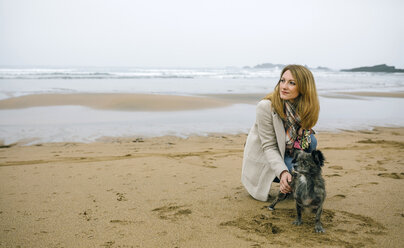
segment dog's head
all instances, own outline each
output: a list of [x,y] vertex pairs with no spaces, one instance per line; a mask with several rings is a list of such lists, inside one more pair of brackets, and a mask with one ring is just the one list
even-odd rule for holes
[[325,158],[320,150],[315,150],[310,153],[305,152],[301,150],[299,150],[295,152],[292,162],[294,165],[294,169],[299,173],[303,173],[316,174],[321,173],[321,168],[324,164],[324,162]]

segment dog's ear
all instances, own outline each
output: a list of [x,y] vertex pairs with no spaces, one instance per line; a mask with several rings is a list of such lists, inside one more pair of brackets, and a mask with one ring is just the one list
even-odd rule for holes
[[319,150],[313,150],[311,154],[314,161],[319,167],[320,165],[320,167],[324,165],[324,161],[325,159],[321,151]]

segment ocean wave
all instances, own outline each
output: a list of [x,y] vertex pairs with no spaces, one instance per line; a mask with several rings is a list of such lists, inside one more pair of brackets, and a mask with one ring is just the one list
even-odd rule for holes
[[67,68],[65,69],[39,69],[35,68],[29,69],[12,69],[0,68],[0,79],[136,79],[159,78],[210,78],[221,79],[244,78],[265,78],[278,76],[280,71],[277,69],[241,69],[237,68],[223,69],[142,69],[131,68],[122,70],[105,68],[103,69],[92,69],[88,70]]

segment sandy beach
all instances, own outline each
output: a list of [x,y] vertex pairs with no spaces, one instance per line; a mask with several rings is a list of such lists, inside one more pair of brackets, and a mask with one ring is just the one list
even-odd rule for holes
[[[0,247],[289,247],[401,247],[404,241],[402,234],[404,213],[404,170],[403,142],[404,128],[376,128],[372,131],[349,131],[334,133],[318,133],[319,148],[324,152],[327,160],[323,172],[326,182],[328,196],[324,207],[323,222],[327,232],[323,234],[314,233],[313,225],[314,219],[310,214],[303,214],[304,225],[297,227],[291,224],[295,217],[294,203],[292,199],[280,203],[276,211],[271,212],[266,209],[268,203],[256,201],[249,196],[240,183],[242,155],[246,134],[234,135],[213,135],[206,137],[195,136],[184,139],[170,136],[145,139],[139,137],[117,138],[106,138],[95,143],[48,143],[29,146],[3,146],[0,151]],[[272,197],[278,192],[276,183],[271,191]]]
[[[404,248],[404,97],[404,48],[403,17],[404,1],[155,1],[47,1],[0,1],[0,248],[133,248],[246,248],[324,248],[391,248]],[[326,233],[315,233],[315,214],[304,212],[301,226],[293,226],[297,213],[293,196],[277,204],[275,211],[267,209],[279,193],[279,184],[274,182],[265,203],[252,198],[242,184],[241,177],[245,144],[252,126],[259,122],[276,120],[261,114],[260,101],[281,86],[281,96],[298,106],[292,119],[304,124],[309,106],[316,110],[314,129],[319,150],[324,154],[325,162],[322,171],[326,186],[326,198],[323,206],[322,223]],[[270,134],[269,130],[259,130],[260,134]],[[286,141],[274,139],[281,144]]]

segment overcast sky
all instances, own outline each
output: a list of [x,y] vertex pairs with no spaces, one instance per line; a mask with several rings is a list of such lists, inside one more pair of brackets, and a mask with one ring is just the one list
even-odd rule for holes
[[287,64],[292,63],[306,64],[310,66],[324,66],[337,69],[385,63],[404,69],[404,1],[398,0],[334,0],[275,1],[269,0],[141,0],[0,0],[0,66],[126,66],[149,67],[177,67],[252,66],[266,62]]

